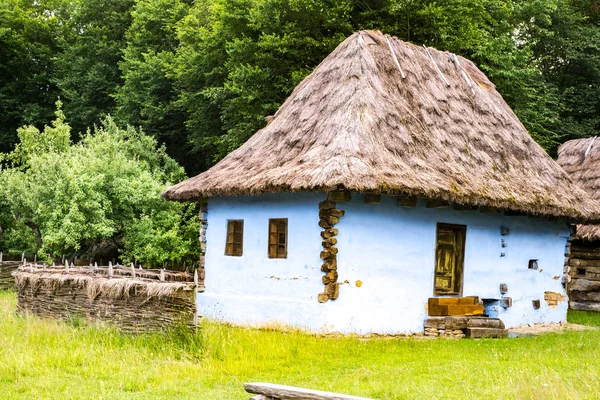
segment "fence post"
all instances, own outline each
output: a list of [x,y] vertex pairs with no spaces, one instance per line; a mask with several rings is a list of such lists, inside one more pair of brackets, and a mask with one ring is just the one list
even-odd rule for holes
[[69,264],[68,260],[65,260],[64,267],[65,265],[65,272],[67,272],[68,274],[69,270]]
[[37,264],[37,254],[34,254],[34,264],[38,265]]
[[131,270],[132,278],[134,278],[135,280],[136,275],[135,271],[135,267],[133,263],[131,263]]
[[24,251],[22,254],[21,260],[23,263],[24,259]]
[[164,268],[160,270],[160,275],[159,280],[161,281],[165,281],[165,272]]
[[0,253],[0,261],[1,263],[3,258],[3,254],[1,251]]
[[27,264],[26,263],[26,259],[24,258],[22,258],[23,265]]
[[109,261],[108,268],[108,275],[109,279],[113,277],[113,269],[112,262]]

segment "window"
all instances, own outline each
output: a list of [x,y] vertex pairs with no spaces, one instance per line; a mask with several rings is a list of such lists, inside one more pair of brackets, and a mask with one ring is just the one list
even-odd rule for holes
[[436,250],[436,259],[434,285],[434,291],[435,295],[460,295],[462,290],[464,262],[465,241],[466,237],[466,226],[462,225],[454,225],[437,223]]
[[287,258],[287,233],[288,219],[287,218],[283,219],[269,219],[269,237],[268,254],[269,258]]
[[227,234],[225,251],[225,255],[230,256],[242,256],[243,250],[243,220],[227,220]]

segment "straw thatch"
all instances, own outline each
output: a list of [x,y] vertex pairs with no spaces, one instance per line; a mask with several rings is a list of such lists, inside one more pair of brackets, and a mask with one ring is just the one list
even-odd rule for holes
[[[570,177],[577,185],[583,189],[594,199],[600,200],[600,140],[593,138],[586,138],[567,141],[559,147],[557,163],[567,172]],[[600,240],[600,225],[578,225],[573,238],[588,241]]]
[[[436,198],[459,204],[471,204],[534,214],[590,220],[600,219],[600,205],[587,197],[583,191],[573,187],[567,176],[532,138],[486,76],[470,60],[445,52],[429,48],[434,64],[426,49],[377,32],[366,31],[353,34],[343,42],[295,89],[267,126],[209,170],[165,190],[163,196],[169,200],[187,201],[218,195],[243,195],[270,192],[346,190]],[[399,66],[406,76],[403,80]]]

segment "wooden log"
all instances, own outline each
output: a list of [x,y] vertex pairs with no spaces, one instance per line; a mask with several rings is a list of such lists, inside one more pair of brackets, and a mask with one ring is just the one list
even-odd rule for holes
[[278,399],[293,400],[374,400],[372,399],[343,394],[307,389],[294,387],[290,386],[266,383],[244,383],[244,388],[248,393],[255,394],[260,394]]
[[593,311],[600,311],[600,303],[587,302],[583,302],[569,301],[569,308],[572,310]]
[[600,246],[594,245],[596,246],[584,246],[571,243],[570,246],[572,252],[573,252],[594,253],[599,255],[600,257]]
[[573,278],[572,282],[568,286],[569,291],[600,291],[600,281],[595,281],[586,279],[578,278]]
[[592,291],[571,291],[569,295],[569,299],[576,302],[596,302],[600,303],[600,292]]
[[337,261],[335,257],[325,259],[321,267],[321,271],[326,272],[330,271],[331,270],[336,270],[337,268]]
[[322,210],[326,210],[333,209],[336,207],[336,203],[332,201],[324,201],[320,203],[319,204],[319,209]]
[[327,239],[335,236],[338,235],[339,231],[338,229],[334,228],[328,228],[330,229],[326,229],[321,232],[321,236],[323,239]]
[[581,259],[573,257],[570,261],[570,266],[573,267],[593,267],[597,268],[598,272],[600,272],[600,259]]

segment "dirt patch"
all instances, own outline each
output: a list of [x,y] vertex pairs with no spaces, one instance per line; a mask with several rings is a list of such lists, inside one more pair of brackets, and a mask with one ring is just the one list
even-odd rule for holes
[[566,323],[539,324],[523,325],[509,329],[509,337],[532,336],[541,335],[547,333],[551,333],[567,331],[575,331],[594,330],[599,328],[583,325]]

